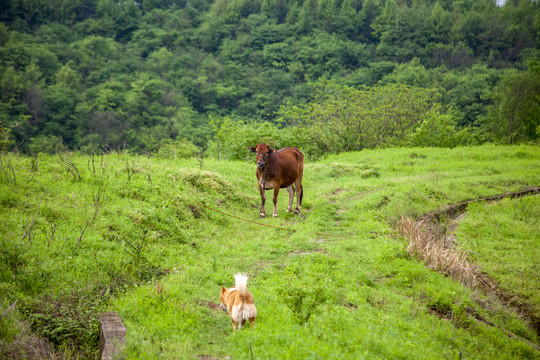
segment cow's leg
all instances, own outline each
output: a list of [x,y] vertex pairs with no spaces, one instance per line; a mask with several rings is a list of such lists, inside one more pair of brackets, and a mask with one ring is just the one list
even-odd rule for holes
[[296,191],[297,199],[296,206],[295,211],[294,209],[295,214],[299,214],[300,212],[299,206],[301,203],[303,192],[303,187],[301,183],[301,178],[296,180]]
[[273,201],[274,207],[273,216],[275,217],[279,216],[277,214],[277,202],[279,191],[279,187],[277,184],[274,188],[274,192]]
[[288,191],[289,197],[289,201],[288,205],[287,212],[291,212],[293,211],[293,207],[294,195],[295,190],[294,185],[291,185],[285,189]]
[[261,197],[261,205],[260,214],[260,218],[265,217],[265,191],[264,187],[259,184],[259,188]]

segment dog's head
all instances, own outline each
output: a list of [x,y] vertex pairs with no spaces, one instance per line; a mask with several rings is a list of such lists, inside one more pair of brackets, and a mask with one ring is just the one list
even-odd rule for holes
[[225,300],[225,296],[227,292],[227,289],[223,287],[221,287],[220,302],[220,307],[223,311],[227,311],[227,307],[224,304]]

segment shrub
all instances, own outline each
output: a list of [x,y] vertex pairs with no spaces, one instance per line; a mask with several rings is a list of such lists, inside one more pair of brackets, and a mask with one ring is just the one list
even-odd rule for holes
[[[301,134],[304,141],[303,147],[311,154],[338,153],[372,148],[402,145],[410,141],[432,146],[446,146],[453,143],[455,120],[451,114],[445,114],[437,102],[440,96],[437,91],[398,84],[379,85],[369,88],[358,89],[338,85],[330,81],[323,80],[312,85],[313,95],[311,101],[304,105],[298,106],[288,105],[281,108],[280,113],[282,121],[294,127],[297,134]],[[437,137],[430,137],[432,131],[438,132]]]
[[249,158],[251,154],[248,150],[250,146],[254,146],[259,143],[264,142],[277,149],[289,146],[299,146],[299,138],[296,133],[287,128],[281,128],[276,125],[269,122],[255,123],[240,121],[235,121],[230,118],[220,118],[211,121],[215,135],[213,140],[209,142],[208,149],[210,155],[219,158],[223,158],[237,160],[245,160]]
[[170,140],[163,141],[157,153],[159,157],[170,159],[184,158],[188,158],[196,156],[200,153],[200,148],[195,145],[190,141],[186,139],[180,140],[172,140],[168,139]]

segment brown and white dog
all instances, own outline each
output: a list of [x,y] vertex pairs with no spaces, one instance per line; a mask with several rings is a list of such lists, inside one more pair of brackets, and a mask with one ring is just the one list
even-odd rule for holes
[[222,287],[221,290],[220,300],[221,302],[220,307],[224,310],[228,311],[235,331],[243,326],[246,320],[250,321],[252,327],[254,326],[254,322],[256,318],[257,311],[254,305],[254,300],[252,294],[247,289],[247,277],[244,275],[239,273],[234,275],[235,281],[235,288],[226,288]]

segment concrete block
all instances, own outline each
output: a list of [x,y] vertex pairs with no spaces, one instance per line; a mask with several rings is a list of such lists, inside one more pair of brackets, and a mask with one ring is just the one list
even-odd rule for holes
[[106,312],[100,315],[100,360],[113,360],[115,355],[124,349],[125,345],[127,331],[119,315],[114,312]]

